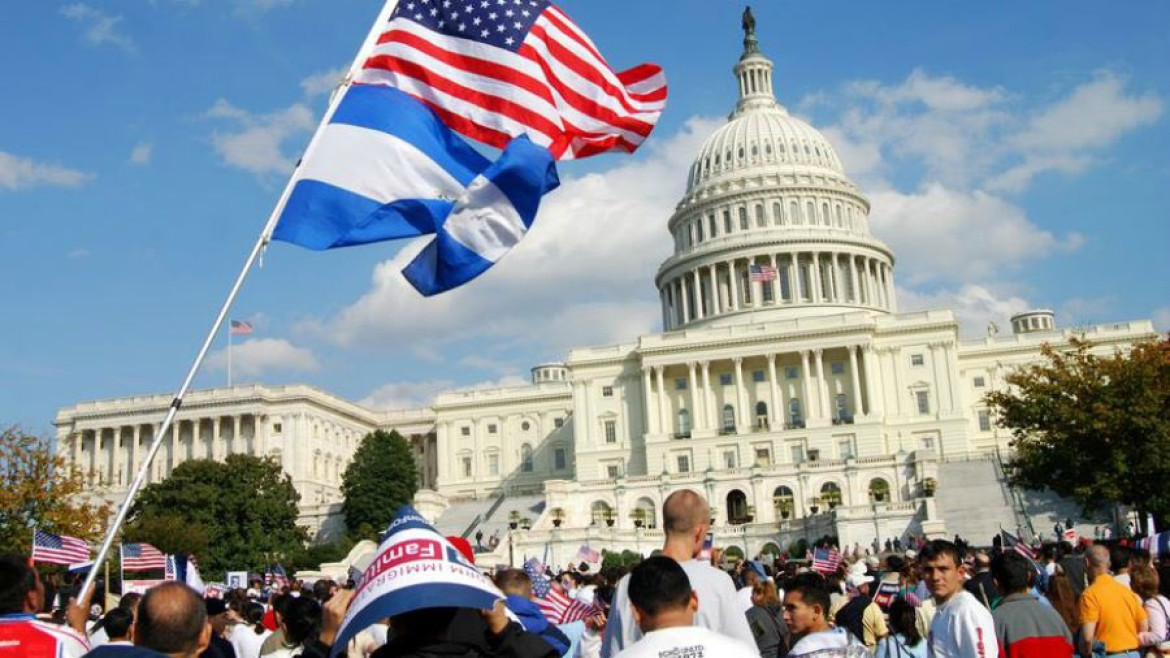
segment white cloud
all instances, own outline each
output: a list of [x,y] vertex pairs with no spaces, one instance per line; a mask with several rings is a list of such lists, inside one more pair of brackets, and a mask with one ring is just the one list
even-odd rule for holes
[[153,156],[154,144],[149,142],[141,142],[132,149],[129,160],[133,165],[144,166],[150,164]]
[[911,286],[934,280],[965,282],[1001,275],[1027,261],[1045,257],[1061,246],[1073,250],[1084,241],[1078,234],[1062,239],[1032,223],[1023,209],[1003,199],[981,191],[963,192],[948,188],[938,183],[930,183],[921,191],[912,193],[884,190],[872,193],[871,231],[889,243],[899,258],[897,269],[899,279]]
[[1157,309],[1153,312],[1152,317],[1155,327],[1157,330],[1165,332],[1170,332],[1170,306],[1166,306]]
[[348,71],[348,67],[340,67],[311,75],[302,80],[300,83],[305,96],[311,98],[328,94],[332,92],[342,81],[345,77]]
[[84,3],[75,3],[61,7],[60,13],[66,18],[75,21],[84,25],[83,35],[87,42],[96,46],[107,44],[113,45],[131,53],[135,49],[135,43],[130,37],[120,31],[119,24],[123,21],[123,17],[119,15],[111,15]]
[[83,247],[79,247],[68,252],[68,258],[73,260],[77,260],[85,258],[90,255],[90,251]]
[[305,138],[316,125],[314,113],[302,103],[295,103],[287,108],[266,114],[255,114],[234,106],[224,99],[220,99],[204,114],[209,118],[223,121],[230,125],[229,129],[215,131],[212,136],[213,146],[225,164],[242,169],[258,175],[285,174],[290,173],[297,157],[287,150],[288,142],[296,138]]
[[532,231],[519,246],[475,283],[430,299],[423,299],[405,282],[400,272],[429,238],[424,238],[375,267],[370,290],[336,316],[318,321],[315,328],[322,336],[346,346],[409,345],[431,352],[436,344],[476,340],[476,345],[524,346],[526,352],[561,355],[571,347],[632,339],[655,328],[661,315],[652,281],[657,267],[670,252],[671,240],[665,224],[684,188],[686,171],[679,163],[690,162],[705,136],[718,125],[711,119],[691,119],[678,135],[648,141],[644,157],[625,161],[606,171],[577,177],[562,174],[563,186],[546,198]]
[[467,386],[458,387],[453,381],[444,379],[415,382],[394,382],[379,387],[360,400],[359,404],[375,409],[390,410],[416,408],[432,404],[438,394],[452,391],[487,389],[522,386],[530,381],[517,375],[509,375],[493,380],[484,381]]
[[40,186],[69,187],[77,187],[93,179],[94,175],[61,166],[39,163],[31,159],[0,151],[0,189],[15,191]]
[[[232,346],[232,372],[235,377],[255,377],[272,372],[313,372],[320,368],[319,362],[310,350],[295,346],[286,339],[263,338],[249,340]],[[214,370],[226,371],[228,363],[227,349],[225,348],[212,353],[207,360],[207,366]]]
[[945,288],[927,292],[899,287],[897,291],[900,312],[939,309],[951,309],[956,315],[963,335],[968,338],[986,335],[989,322],[994,322],[1002,332],[1011,333],[1009,318],[1013,315],[1031,309],[1027,300],[1010,292],[997,291],[983,285],[967,284],[954,288]]

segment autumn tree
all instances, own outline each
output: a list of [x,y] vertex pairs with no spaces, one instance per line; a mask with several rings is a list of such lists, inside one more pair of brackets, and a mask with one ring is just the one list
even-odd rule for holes
[[263,568],[271,555],[294,556],[301,553],[308,538],[306,530],[297,524],[299,496],[291,480],[273,459],[238,454],[228,456],[226,461],[193,460],[180,463],[166,479],[143,488],[130,512],[130,520],[124,533],[126,540],[147,542],[168,553],[193,554],[199,559],[200,571],[206,578],[219,579],[229,570]]
[[344,498],[343,509],[347,530],[354,539],[376,539],[386,529],[400,506],[411,502],[418,487],[415,461],[408,442],[395,431],[389,433],[379,430],[365,435],[343,475],[342,492]]
[[102,525],[109,516],[109,505],[85,502],[82,494],[87,490],[84,475],[61,456],[53,454],[49,440],[26,433],[15,425],[0,431],[0,551],[27,554],[31,549],[33,529],[38,527],[50,532],[75,536],[92,541],[100,538]]
[[1046,488],[1077,501],[1086,511],[1111,501],[1133,507],[1143,519],[1152,512],[1160,528],[1170,515],[1170,418],[1170,338],[1136,344],[1130,350],[1104,355],[1094,353],[1091,342],[1075,338],[1068,348],[1043,347],[1044,361],[1018,369],[1006,378],[1008,388],[987,394],[986,399],[999,424],[1011,430],[1013,452],[1006,469],[1012,483],[1031,489]]

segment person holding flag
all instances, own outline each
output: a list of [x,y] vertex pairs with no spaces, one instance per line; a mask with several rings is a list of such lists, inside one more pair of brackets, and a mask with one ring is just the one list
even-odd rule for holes
[[40,621],[35,615],[42,610],[44,602],[44,588],[38,573],[26,557],[13,554],[0,555],[0,658],[27,658],[39,656],[51,656],[57,658],[80,658],[90,650],[86,634],[90,603],[94,588],[86,589],[78,601],[71,600],[66,611],[66,626]]

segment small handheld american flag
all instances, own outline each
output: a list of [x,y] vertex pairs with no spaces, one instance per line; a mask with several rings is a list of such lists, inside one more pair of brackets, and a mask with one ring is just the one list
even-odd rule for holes
[[829,547],[827,548],[816,548],[813,552],[811,569],[822,574],[830,574],[837,571],[841,562],[841,557],[837,547]]

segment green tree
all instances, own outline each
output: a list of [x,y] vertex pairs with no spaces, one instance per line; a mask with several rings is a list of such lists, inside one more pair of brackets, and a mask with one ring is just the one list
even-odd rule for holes
[[400,506],[411,502],[418,488],[416,466],[409,443],[395,431],[389,433],[379,430],[364,436],[345,472],[341,489],[344,498],[343,509],[347,530],[354,539],[376,539],[388,526]]
[[83,502],[81,496],[87,489],[85,477],[80,470],[67,464],[64,458],[53,453],[47,439],[28,434],[15,425],[0,431],[0,551],[27,554],[31,549],[33,528],[38,527],[50,532],[75,536],[92,541],[100,539],[102,527],[111,512],[108,505]]
[[1011,483],[1030,489],[1048,488],[1061,495],[1072,498],[1088,511],[1110,501],[1134,507],[1144,520],[1146,513],[1153,513],[1160,526],[1170,517],[1170,491],[1164,484],[1170,480],[1170,338],[1136,344],[1128,351],[1117,351],[1109,355],[1094,354],[1090,342],[1076,338],[1067,349],[1043,348],[1044,361],[1016,370],[1006,378],[1008,388],[987,394],[986,399],[999,424],[1011,430],[1014,452],[1006,468]]
[[273,459],[236,454],[228,456],[225,462],[195,460],[183,462],[163,481],[145,486],[131,510],[130,520],[124,533],[128,541],[145,541],[169,553],[187,553],[196,555],[204,578],[220,580],[228,570],[262,568],[273,555],[287,560],[301,554],[308,539],[306,530],[297,524],[299,496],[290,479]]

